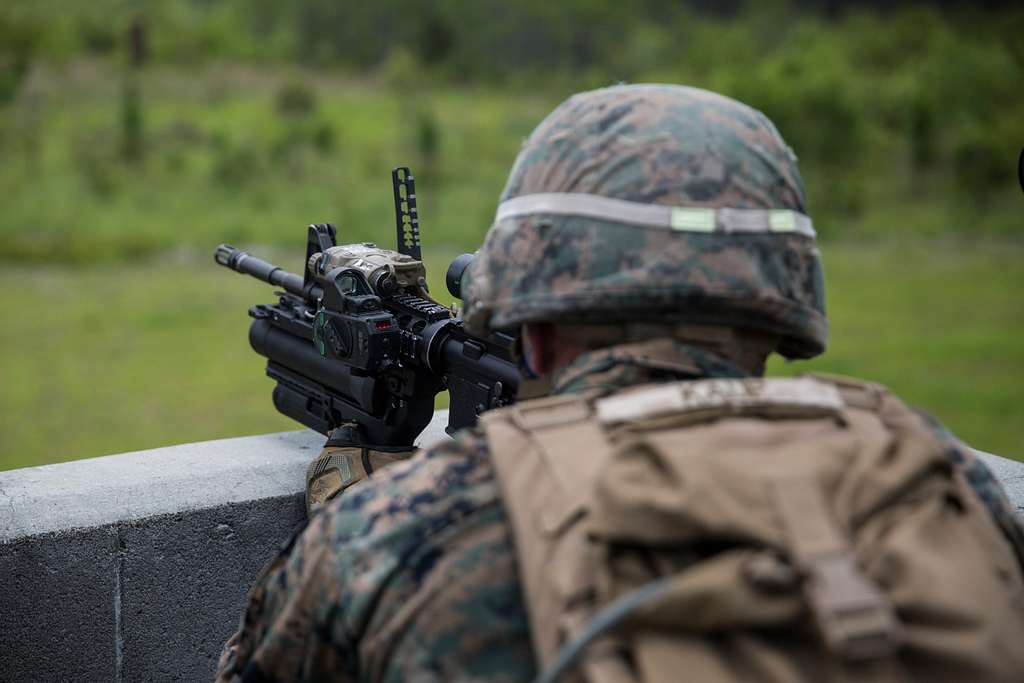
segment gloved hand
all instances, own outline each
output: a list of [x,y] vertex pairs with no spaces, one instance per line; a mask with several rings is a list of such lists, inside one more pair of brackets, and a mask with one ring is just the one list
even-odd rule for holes
[[379,468],[408,458],[415,452],[414,448],[410,449],[367,445],[357,424],[353,423],[340,426],[332,431],[321,453],[307,468],[306,479],[306,502],[307,516],[311,516],[328,501],[353,484],[366,478]]

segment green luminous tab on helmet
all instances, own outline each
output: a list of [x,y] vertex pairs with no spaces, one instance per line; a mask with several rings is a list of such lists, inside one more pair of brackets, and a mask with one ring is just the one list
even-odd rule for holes
[[671,226],[673,230],[693,232],[713,232],[715,229],[715,213],[713,209],[693,208],[673,207],[671,213]]
[[771,232],[793,232],[797,230],[796,217],[792,211],[786,210],[773,210],[769,212],[769,224]]

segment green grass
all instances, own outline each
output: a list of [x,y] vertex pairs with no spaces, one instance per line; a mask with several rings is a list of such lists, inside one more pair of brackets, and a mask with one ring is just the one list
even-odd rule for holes
[[[493,218],[495,202],[521,141],[558,99],[449,88],[402,98],[381,85],[281,68],[256,71],[242,67],[212,67],[198,71],[154,70],[144,80],[146,157],[139,167],[119,161],[119,75],[102,64],[83,63],[63,72],[41,69],[5,122],[0,116],[0,149],[12,162],[0,164],[0,188],[6,201],[0,215],[0,260],[85,263],[124,260],[184,245],[200,249],[222,240],[286,246],[294,243],[294,233],[310,222],[334,222],[349,242],[378,239],[393,223],[390,171],[393,166],[411,165],[418,178],[419,206],[429,241],[465,249],[477,246]],[[283,87],[301,80],[316,101],[312,112],[292,116],[278,111],[276,100]],[[415,123],[417,110],[438,132],[435,152],[420,144]],[[327,140],[315,141],[322,130]]]
[[[557,102],[584,82],[504,90],[451,85],[403,91],[375,81],[283,66],[250,67],[223,65],[148,68],[142,81],[147,156],[137,167],[118,160],[120,74],[109,62],[77,60],[35,69],[14,103],[0,108],[0,301],[6,314],[0,335],[0,469],[297,427],[273,411],[262,361],[247,344],[248,306],[272,300],[270,288],[215,267],[209,254],[218,242],[267,245],[267,254],[289,270],[299,270],[307,223],[334,221],[342,241],[394,242],[390,170],[405,163],[415,170],[434,293],[442,292],[445,261],[480,244],[520,142]],[[770,366],[774,373],[817,369],[862,376],[886,383],[906,399],[930,411],[974,446],[1012,457],[1022,457],[1024,429],[1024,308],[1018,302],[1024,283],[1019,190],[1002,180],[984,198],[948,192],[952,176],[944,161],[925,175],[910,173],[904,133],[875,126],[864,139],[871,151],[845,176],[808,153],[803,164],[817,225],[832,238],[824,246],[833,337],[828,354],[815,362]],[[298,82],[315,101],[305,114],[285,114],[277,105],[280,95]],[[764,86],[765,103],[787,104],[786,89]],[[696,84],[716,85],[712,74]]]
[[[9,314],[0,332],[3,383],[0,394],[0,470],[207,439],[294,429],[298,425],[275,413],[270,400],[271,382],[263,375],[263,360],[248,348],[246,310],[252,303],[272,301],[270,288],[215,266],[204,253],[192,258],[168,258],[143,265],[96,268],[5,268],[0,274],[0,304]],[[833,335],[828,353],[818,361],[771,366],[771,373],[790,373],[812,369],[861,376],[885,383],[907,400],[930,411],[973,446],[1009,457],[1024,457],[1024,391],[1020,380],[1024,373],[1024,311],[1017,298],[1024,285],[1024,248],[1012,244],[908,245],[824,245]],[[455,252],[433,252],[428,256],[433,292],[443,292],[443,267]],[[301,247],[268,255],[281,265],[295,270]]]
[[[0,372],[4,378],[0,393],[0,470],[195,441],[302,428],[274,411],[270,396],[273,384],[264,374],[265,361],[248,346],[249,305],[273,302],[272,287],[214,265],[211,257],[98,269],[50,268],[8,268],[0,272],[0,303],[19,313],[0,328]],[[444,255],[428,254],[433,291],[443,291]],[[291,253],[272,254],[281,267],[296,270],[305,250],[301,245]],[[439,407],[447,406],[447,395],[439,396]]]
[[1020,293],[1024,288],[1024,247],[1018,243],[976,244],[931,242],[881,243],[871,245],[823,245],[831,332],[828,352],[817,360],[785,364],[777,360],[768,366],[771,373],[788,374],[813,370],[858,376],[882,382],[909,402],[928,411],[973,447],[1024,460],[1024,308],[1020,304]]
[[[289,246],[296,229],[315,221],[334,221],[348,241],[378,239],[391,223],[390,168],[410,164],[418,177],[419,203],[426,236],[432,244],[475,249],[493,218],[495,203],[522,140],[555,104],[584,83],[546,84],[525,92],[451,85],[409,90],[338,74],[282,66],[252,67],[218,64],[188,68],[154,67],[141,76],[146,155],[136,166],[119,160],[122,74],[106,61],[80,61],[61,66],[37,66],[15,103],[0,110],[0,170],[0,261],[23,263],[88,263],[129,260],[185,245],[200,250],[219,240]],[[1001,144],[1000,174],[983,198],[949,189],[957,183],[945,158],[927,173],[911,173],[906,135],[873,123],[858,164],[836,165],[798,147],[817,227],[832,238],[939,237],[965,233],[1005,239],[1019,237],[1020,195],[1011,175],[1016,150]],[[768,106],[785,93],[751,91],[707,76],[694,82],[748,97],[753,105]],[[307,113],[284,113],[276,103],[289,86],[307,91],[314,102]],[[803,124],[782,131],[799,143]],[[817,137],[837,138],[828,130]]]

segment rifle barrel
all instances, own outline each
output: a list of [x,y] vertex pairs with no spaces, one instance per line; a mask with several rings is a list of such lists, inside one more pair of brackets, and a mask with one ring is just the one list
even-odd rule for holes
[[304,285],[302,277],[284,270],[272,264],[226,244],[222,244],[217,247],[214,254],[215,260],[218,264],[241,273],[246,274],[272,285],[282,287],[285,291],[300,297],[304,297]]

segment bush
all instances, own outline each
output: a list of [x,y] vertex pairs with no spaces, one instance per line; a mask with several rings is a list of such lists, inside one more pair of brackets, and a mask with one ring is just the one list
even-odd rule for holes
[[17,15],[12,16],[0,11],[0,107],[14,101],[28,73],[42,27]]
[[808,178],[809,198],[823,226],[855,218],[863,208],[867,134],[866,112],[857,79],[840,47],[817,22],[804,22],[787,37],[790,48],[772,57],[730,73],[720,86],[724,92],[764,112],[776,125],[783,137],[796,153]]
[[88,189],[99,198],[109,199],[119,190],[122,178],[122,173],[118,160],[118,152],[115,141],[119,138],[113,129],[102,128],[82,130],[72,138],[71,155],[73,163]]
[[976,127],[971,127],[960,132],[954,143],[953,152],[953,168],[957,191],[968,206],[984,206],[996,191],[1005,186],[1007,180],[1015,174],[1018,151],[1016,146],[1003,137],[997,129]]
[[262,156],[253,144],[240,143],[218,136],[214,141],[213,148],[214,152],[213,171],[213,178],[223,186],[234,189],[244,186],[262,175],[265,169],[264,160]]
[[419,166],[423,168],[426,175],[435,175],[439,169],[440,155],[441,128],[433,112],[427,108],[419,108],[415,114],[415,146],[418,153]]
[[311,141],[314,148],[324,154],[332,152],[336,149],[337,141],[337,137],[334,127],[328,122],[324,121],[315,125],[312,132]]
[[282,86],[278,91],[276,97],[276,108],[279,113],[288,116],[308,116],[315,112],[317,106],[316,93],[306,84],[296,81],[291,81]]

